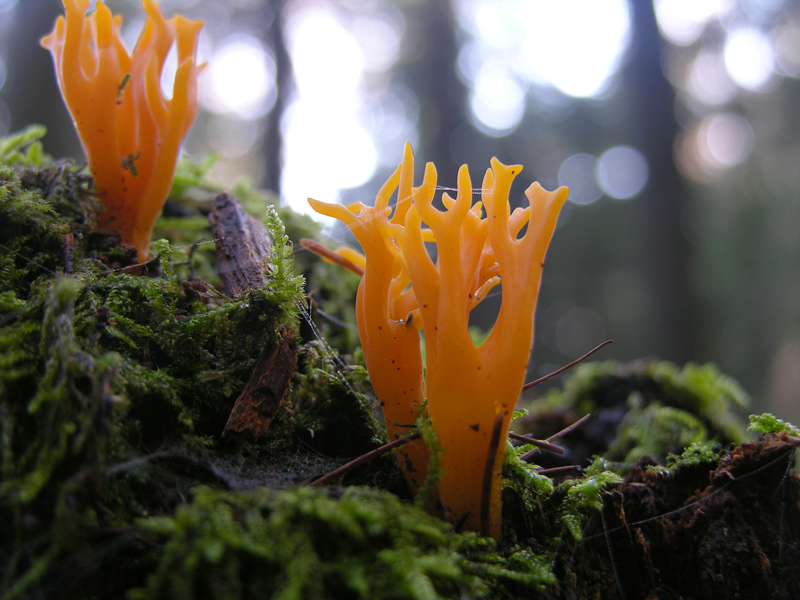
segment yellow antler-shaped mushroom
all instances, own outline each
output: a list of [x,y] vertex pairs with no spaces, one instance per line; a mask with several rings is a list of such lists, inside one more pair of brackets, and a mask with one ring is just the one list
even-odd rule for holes
[[[472,204],[471,182],[466,166],[459,171],[457,198],[443,195],[444,211],[432,207],[436,183],[436,168],[428,163],[422,185],[412,189],[413,155],[407,145],[402,164],[379,193],[374,208],[358,204],[346,207],[309,200],[316,211],[341,219],[350,227],[366,254],[365,272],[356,298],[359,332],[370,376],[384,410],[389,431],[415,420],[424,395],[435,434],[443,451],[441,462],[443,473],[438,485],[438,499],[445,517],[468,528],[499,538],[502,458],[513,409],[521,391],[533,337],[534,315],[545,254],[568,191],[565,187],[549,193],[535,183],[525,192],[530,206],[510,212],[508,197],[511,183],[522,167],[506,166],[493,159],[482,183],[482,203]],[[502,283],[502,303],[497,320],[485,343],[475,347],[467,330],[469,313],[497,283]],[[425,472],[426,456],[420,447],[401,450],[398,457],[413,490],[421,483],[417,475]],[[426,366],[423,386],[417,327],[424,331]],[[399,183],[398,202],[390,219],[388,199]],[[433,263],[424,242],[435,242],[437,260]],[[409,465],[418,471],[409,475]],[[518,235],[527,223],[525,235]]]
[[[203,67],[196,64],[197,39],[203,22],[190,21],[180,16],[167,19],[161,14],[158,2],[143,0],[143,6],[148,18],[134,51],[129,55],[122,43],[120,33],[122,18],[112,14],[102,1],[98,1],[95,12],[86,16],[91,0],[63,0],[67,18],[59,17],[52,33],[40,41],[52,54],[62,95],[74,121],[101,199],[105,207],[99,218],[100,227],[119,231],[123,241],[136,245],[140,260],[146,259],[153,226],[171,186],[180,146],[196,116],[198,108],[197,78]],[[161,90],[161,75],[169,50],[176,44],[178,66],[171,100]]]
[[[319,212],[340,219],[349,226],[367,256],[362,279],[357,295],[357,323],[361,342],[373,386],[381,404],[390,438],[395,439],[407,434],[418,418],[424,395],[423,369],[418,331],[414,324],[407,323],[407,317],[417,306],[412,288],[408,291],[409,277],[387,242],[385,231],[387,224],[402,222],[411,202],[413,169],[404,169],[399,166],[377,195],[374,208],[357,203],[348,208],[308,199],[313,208]],[[395,450],[411,490],[415,493],[423,484],[427,475],[428,457],[424,442],[418,440]],[[388,201],[399,184],[399,199],[390,222]],[[353,257],[345,252],[347,258]]]

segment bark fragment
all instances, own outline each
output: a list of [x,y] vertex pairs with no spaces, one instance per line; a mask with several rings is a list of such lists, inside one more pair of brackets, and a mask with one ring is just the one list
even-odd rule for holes
[[292,329],[283,329],[281,343],[277,346],[270,346],[264,350],[257,361],[250,379],[234,405],[222,435],[250,433],[256,439],[267,431],[279,408],[281,403],[289,388],[289,383],[296,366],[297,360],[296,335]]
[[272,240],[265,226],[246,212],[237,199],[232,195],[224,193],[214,198],[212,211],[208,216],[216,241],[219,272],[229,296],[236,298],[251,290],[263,288],[268,280],[265,271],[264,259],[271,255]]
[[[245,211],[238,200],[232,195],[223,193],[215,198],[209,218],[216,241],[217,248],[218,268],[228,296],[237,298],[250,291],[263,288],[268,281],[264,259],[271,255],[272,238],[264,225]],[[281,341],[277,346],[271,345],[263,350],[256,363],[252,375],[235,404],[223,431],[223,435],[238,434],[249,434],[256,439],[268,430],[289,388],[289,384],[297,362],[297,343],[295,331],[285,327],[281,334]]]

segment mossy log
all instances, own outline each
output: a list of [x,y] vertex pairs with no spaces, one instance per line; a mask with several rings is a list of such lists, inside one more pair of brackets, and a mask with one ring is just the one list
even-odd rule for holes
[[[732,381],[710,368],[596,364],[580,369],[564,387],[531,408],[542,427],[572,423],[586,406],[603,417],[604,436],[590,437],[597,424],[559,442],[581,473],[552,479],[539,472],[547,459],[540,453],[532,464],[519,460],[533,445],[508,446],[504,468],[503,539],[499,542],[455,530],[412,503],[391,453],[348,474],[337,488],[313,489],[305,484],[386,441],[352,333],[313,321],[314,306],[346,318],[354,280],[294,254],[289,237],[309,237],[308,220],[268,206],[265,197],[241,186],[235,192],[254,217],[245,214],[205,178],[209,164],[181,163],[146,266],[111,232],[96,232],[98,206],[91,178],[80,167],[45,156],[38,141],[44,131],[33,127],[0,142],[0,598],[351,598],[434,599],[457,598],[789,598],[798,587],[798,479],[792,467],[799,432],[766,415],[756,422],[768,436],[748,443],[734,409],[741,395]],[[219,258],[214,240],[214,200],[234,216],[224,237],[249,249],[232,251],[242,270]],[[261,419],[254,431],[236,420],[237,400]],[[315,302],[307,302],[301,274],[308,278]],[[249,434],[223,436],[226,425]],[[262,223],[272,240],[266,257]],[[333,341],[350,356],[338,356]]]

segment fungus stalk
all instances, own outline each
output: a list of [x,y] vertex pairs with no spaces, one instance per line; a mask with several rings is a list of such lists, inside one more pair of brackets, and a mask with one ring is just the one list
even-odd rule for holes
[[[95,11],[86,16],[91,0],[62,0],[67,17],[59,17],[52,32],[41,40],[42,46],[51,52],[61,92],[78,131],[99,196],[106,209],[99,216],[99,227],[119,232],[123,241],[136,245],[140,261],[147,258],[153,225],[169,193],[181,144],[197,114],[198,108],[197,78],[204,65],[196,65],[197,40],[203,22],[187,20],[180,15],[167,20],[161,13],[157,1],[143,0],[143,8],[147,15],[147,21],[132,54],[124,48],[121,37],[122,17],[113,15],[102,1],[98,1]],[[171,100],[161,90],[161,76],[169,50],[175,44],[178,63]]]
[[[413,289],[406,289],[410,282],[402,261],[393,251],[385,235],[385,228],[390,222],[400,225],[411,202],[413,169],[398,168],[379,191],[373,208],[357,202],[348,208],[308,199],[313,208],[321,213],[338,218],[347,224],[359,242],[366,256],[366,260],[345,248],[338,252],[365,269],[357,292],[356,309],[358,331],[373,387],[380,401],[390,439],[395,440],[408,434],[418,419],[424,398],[423,368],[418,330],[408,317],[417,307]],[[427,476],[428,456],[424,441],[418,440],[394,450],[413,494],[423,485]],[[399,200],[390,220],[389,199],[397,187]]]
[[[482,183],[481,202],[472,205],[472,186],[466,165],[459,170],[456,199],[443,194],[444,211],[432,206],[436,185],[436,167],[428,163],[421,186],[412,187],[413,155],[408,145],[402,163],[378,194],[374,208],[358,203],[346,207],[309,200],[314,210],[346,222],[365,252],[365,271],[357,295],[358,328],[367,366],[391,434],[418,417],[423,398],[442,451],[438,498],[443,515],[450,521],[497,538],[500,533],[501,468],[512,412],[521,391],[533,339],[534,315],[545,255],[560,211],[569,193],[565,187],[549,193],[535,182],[525,192],[530,206],[510,211],[508,196],[512,181],[521,170],[521,166],[506,166],[493,158]],[[469,337],[468,314],[501,282],[503,302],[491,333],[483,344],[477,347]],[[418,488],[427,465],[421,441],[415,449],[399,448],[398,461],[414,491]],[[424,378],[417,330],[422,331],[426,353]],[[436,263],[425,247],[426,242],[436,243]],[[396,188],[398,200],[393,212],[387,201]]]

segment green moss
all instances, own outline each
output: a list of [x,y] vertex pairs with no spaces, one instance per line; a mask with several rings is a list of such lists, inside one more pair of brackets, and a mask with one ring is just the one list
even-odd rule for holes
[[522,493],[549,496],[555,489],[551,479],[538,474],[536,466],[518,459],[521,455],[532,449],[533,445],[525,445],[514,447],[508,446],[503,467],[503,478],[518,491]]
[[559,508],[559,516],[560,520],[575,540],[581,540],[581,532],[585,526],[590,516],[602,508],[602,493],[607,491],[609,487],[621,483],[621,478],[611,470],[605,460],[598,458],[585,470],[585,476],[579,479],[566,480],[561,486],[561,492],[567,492]]
[[547,477],[538,474],[536,466],[519,460],[518,454],[531,447],[513,448],[509,445],[506,454],[502,471],[504,488],[502,492],[502,529],[501,536],[504,546],[525,548],[529,551],[536,550],[540,560],[550,557],[555,550],[562,530],[555,511],[559,500],[555,498],[555,487],[553,481]]
[[618,458],[625,464],[631,464],[645,456],[658,456],[663,454],[665,449],[684,448],[694,443],[710,440],[712,437],[702,419],[687,411],[655,402],[642,406],[638,396],[632,395],[629,399],[630,408],[621,422],[616,438],[608,449],[607,456]]
[[[43,131],[32,129],[0,142],[0,598],[73,597],[480,598],[530,598],[555,581],[549,569],[561,536],[578,537],[587,519],[598,509],[600,494],[618,480],[605,461],[595,461],[584,476],[556,484],[517,458],[526,448],[508,449],[504,468],[504,535],[500,544],[472,533],[462,533],[422,511],[420,506],[402,500],[405,486],[392,452],[347,476],[343,482],[369,486],[315,490],[303,484],[386,441],[353,330],[319,320],[320,339],[307,330],[299,314],[313,309],[302,293],[306,274],[322,312],[353,324],[352,299],[359,278],[297,250],[296,238],[317,234],[308,219],[265,205],[267,197],[241,185],[238,190],[268,228],[275,246],[263,269],[270,275],[266,287],[232,300],[214,288],[220,279],[206,216],[217,188],[206,180],[211,162],[181,164],[165,215],[159,220],[146,275],[133,275],[124,268],[131,251],[93,233],[98,207],[89,175],[45,156],[38,141]],[[737,434],[726,425],[741,391],[712,368],[651,365],[588,367],[569,383],[558,402],[583,409],[599,406],[603,390],[622,389],[629,416],[615,452],[629,459],[677,440],[679,445]],[[232,407],[252,375],[258,357],[277,344],[286,327],[304,334],[289,392],[264,438],[243,440],[221,434]],[[431,447],[437,447],[432,429],[424,420],[417,425]],[[430,467],[435,482],[437,451]],[[704,446],[694,444],[696,461]],[[349,361],[330,345],[353,356]]]
[[139,524],[167,538],[158,568],[144,590],[133,594],[134,598],[202,597],[231,598],[259,597],[308,599],[338,597],[363,598],[384,597],[407,598],[441,598],[436,589],[456,588],[456,582],[463,578],[462,569],[449,547],[447,527],[424,513],[402,506],[394,497],[356,488],[348,488],[338,500],[323,491],[302,489],[277,495],[264,491],[232,494],[200,488],[194,491],[194,503],[179,508],[174,518],[150,519]]
[[115,420],[112,397],[106,394],[108,377],[115,367],[118,357],[110,354],[91,355],[81,348],[73,327],[74,306],[81,287],[77,280],[59,278],[50,285],[39,304],[41,328],[21,327],[21,322],[0,329],[0,338],[17,337],[23,342],[21,353],[25,355],[26,368],[4,373],[0,387],[0,411],[3,415],[2,441],[0,445],[3,473],[0,489],[0,534],[5,562],[1,589],[10,598],[22,593],[50,568],[51,564],[70,551],[81,537],[79,526],[94,522],[94,509],[80,499],[84,483],[104,468],[107,438]]
[[690,412],[710,423],[713,435],[717,435],[726,441],[741,442],[747,439],[742,429],[742,421],[736,410],[746,408],[750,403],[748,394],[744,390],[733,378],[724,374],[713,364],[700,365],[693,363],[688,363],[682,367],[663,361],[651,362],[652,376],[655,381],[663,386],[665,395],[674,399],[676,407]]
[[191,201],[197,192],[201,190],[217,193],[223,191],[208,181],[210,171],[219,159],[220,154],[213,154],[199,161],[194,161],[185,156],[181,156],[178,161],[168,199],[187,207],[190,212],[194,212],[194,207]]
[[472,534],[455,535],[450,526],[412,506],[400,502],[394,495],[365,488],[350,487],[343,490],[322,491],[304,488],[278,494],[264,490],[235,493],[196,488],[193,503],[180,507],[174,516],[143,520],[138,524],[157,535],[164,543],[158,557],[158,566],[145,587],[132,593],[132,598],[278,598],[282,599],[365,598],[421,599],[509,597],[501,591],[519,584],[531,590],[553,580],[545,564],[531,553],[519,550],[502,559],[492,541]]
[[[229,486],[215,466],[286,449],[292,445],[297,427],[288,399],[265,438],[254,444],[221,439],[221,431],[261,352],[279,341],[279,330],[297,327],[297,305],[302,299],[302,278],[294,274],[291,247],[273,210],[265,219],[276,242],[268,269],[272,276],[267,286],[233,301],[220,294],[189,294],[185,282],[197,274],[190,247],[176,247],[166,240],[154,241],[149,277],[107,267],[122,250],[93,245],[91,234],[99,207],[90,178],[44,156],[37,141],[44,131],[36,129],[0,141],[0,303],[0,463],[3,473],[0,494],[0,595],[11,597],[42,589],[63,574],[76,542],[98,528],[128,523],[145,514],[169,514],[190,488],[204,481]],[[82,545],[83,556],[96,567],[101,561],[100,547]]]
[[778,419],[769,413],[764,413],[760,415],[751,415],[749,418],[750,424],[747,430],[756,432],[760,434],[777,433],[785,431],[792,436],[800,436],[800,429],[790,423]]
[[272,277],[267,287],[267,293],[269,300],[280,308],[289,319],[296,320],[300,303],[305,302],[303,295],[304,287],[304,280],[302,276],[296,275],[293,257],[293,245],[286,233],[285,228],[274,206],[268,205],[265,213],[264,222],[273,240],[272,255],[268,260]]
[[680,469],[712,465],[719,460],[722,450],[720,446],[706,443],[694,443],[689,446],[679,455],[669,455],[667,459],[666,468],[667,471],[676,471]]
[[557,485],[549,478],[539,474],[535,465],[522,461],[517,457],[533,447],[526,445],[516,448],[509,447],[503,469],[505,483],[504,498],[504,539],[518,544],[527,538],[533,538],[543,555],[552,557],[563,535],[567,533],[577,540],[581,540],[581,532],[591,515],[601,508],[601,494],[622,481],[603,458],[596,458],[580,477],[566,479]]
[[299,215],[287,209],[280,209],[279,213],[286,226],[287,233],[294,243],[296,250],[294,258],[297,271],[303,274],[306,280],[310,306],[309,313],[313,320],[319,336],[327,340],[330,345],[347,355],[353,356],[356,363],[363,364],[363,360],[355,360],[355,355],[360,353],[354,300],[361,277],[337,265],[327,263],[318,256],[302,248],[299,244],[300,239],[309,238],[320,242],[332,249],[342,245],[322,237],[320,225],[306,215]]
[[694,442],[738,443],[747,440],[741,410],[748,402],[748,396],[735,381],[723,374],[713,365],[686,364],[683,368],[667,362],[653,361],[636,362],[626,365],[610,361],[580,364],[566,382],[563,389],[551,390],[544,399],[535,401],[529,408],[533,416],[559,410],[571,410],[579,416],[586,414],[605,414],[607,419],[617,423],[615,433],[603,453],[607,459],[628,465],[647,454],[663,458],[670,453],[678,453]]
[[0,223],[0,289],[3,293],[12,292],[22,299],[26,299],[37,278],[49,281],[55,273],[64,271],[69,252],[65,240],[68,233],[79,242],[72,247],[80,250],[80,239],[85,237],[94,226],[98,204],[89,191],[91,183],[86,175],[76,171],[67,163],[46,163],[40,168],[28,166],[29,157],[27,152],[18,162],[0,163],[0,214],[4,215]]
[[387,442],[385,428],[381,427],[375,418],[374,403],[364,392],[369,388],[365,384],[366,370],[358,366],[346,366],[337,364],[338,359],[326,344],[316,340],[303,345],[299,350],[297,369],[293,377],[293,397],[299,438],[327,456],[351,458],[367,452]]
[[689,445],[681,454],[670,454],[667,458],[665,465],[647,465],[647,471],[663,476],[678,477],[682,479],[698,476],[702,479],[709,470],[713,470],[723,454],[723,449],[718,445],[713,445],[706,442],[700,442]]
[[41,125],[30,125],[24,129],[0,139],[0,163],[7,165],[17,165],[37,167],[42,165],[48,158],[45,154],[40,140],[46,135],[46,128]]

